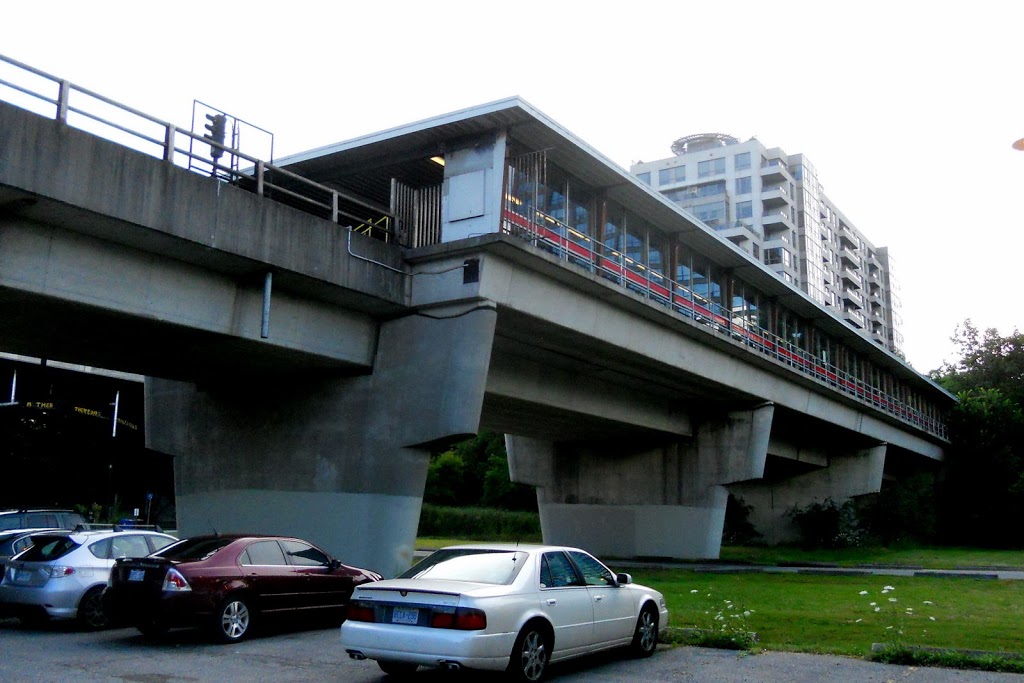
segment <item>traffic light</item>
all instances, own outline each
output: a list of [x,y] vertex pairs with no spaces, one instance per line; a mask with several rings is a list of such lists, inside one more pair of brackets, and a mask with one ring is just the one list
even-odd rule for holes
[[[226,136],[226,115],[222,114],[207,114],[205,115],[209,122],[204,126],[209,132],[202,137],[220,145],[224,144]],[[223,148],[211,144],[210,150],[210,154],[213,159],[219,159],[223,154]]]

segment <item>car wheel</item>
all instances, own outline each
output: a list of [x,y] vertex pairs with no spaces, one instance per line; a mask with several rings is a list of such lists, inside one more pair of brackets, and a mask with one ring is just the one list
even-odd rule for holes
[[91,630],[97,630],[105,628],[109,625],[109,617],[103,606],[101,597],[103,586],[97,586],[88,590],[79,602],[77,613],[77,620],[82,627]]
[[546,632],[538,622],[527,624],[518,636],[515,642],[507,670],[514,680],[535,683],[544,679],[550,654],[550,640]]
[[658,615],[653,605],[647,604],[642,609],[638,618],[632,642],[630,648],[633,655],[639,657],[649,657],[655,652],[658,640]]
[[378,660],[378,666],[388,675],[396,678],[400,678],[412,675],[418,667],[416,664],[392,661],[382,661]]
[[237,597],[227,598],[214,613],[213,631],[215,636],[220,642],[229,643],[238,642],[247,637],[251,630],[252,611],[245,598]]

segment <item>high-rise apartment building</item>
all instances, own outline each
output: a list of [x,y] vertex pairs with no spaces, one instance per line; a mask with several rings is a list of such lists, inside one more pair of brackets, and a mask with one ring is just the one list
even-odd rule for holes
[[670,146],[674,156],[656,161],[635,163],[630,171],[739,247],[822,304],[830,307],[852,326],[895,353],[901,353],[902,340],[899,296],[889,249],[873,245],[826,196],[814,167],[803,154],[788,155],[780,148],[768,148],[755,138],[743,142],[731,136],[720,134],[699,134],[682,137]]

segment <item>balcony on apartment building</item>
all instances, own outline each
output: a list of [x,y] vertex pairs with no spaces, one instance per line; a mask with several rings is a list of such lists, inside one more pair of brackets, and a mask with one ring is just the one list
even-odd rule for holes
[[865,320],[862,314],[857,310],[853,308],[845,308],[844,306],[842,313],[842,318],[860,329],[865,329]]
[[759,242],[765,239],[763,233],[755,226],[749,225],[742,220],[737,220],[730,224],[724,224],[712,226],[718,234],[738,245],[742,245],[745,242],[752,240]]
[[853,231],[843,220],[839,220],[838,229],[837,231],[841,239],[845,237],[846,239],[850,240],[852,244],[857,245],[856,236]]
[[782,231],[790,231],[796,228],[791,218],[788,210],[763,211],[761,222],[763,230],[766,236],[770,236]]
[[852,289],[844,288],[841,293],[841,298],[844,303],[844,307],[849,307],[859,309],[863,309],[864,305],[863,298],[856,290]]
[[851,268],[844,266],[841,270],[840,273],[842,280],[859,289],[863,286],[862,278]]
[[860,259],[857,253],[849,248],[845,244],[840,247],[838,254],[839,255],[841,264],[852,269],[860,269]]
[[782,184],[773,186],[763,187],[760,195],[763,206],[767,209],[792,206],[793,200],[786,186]]
[[772,158],[764,161],[761,165],[760,173],[763,183],[776,183],[791,180],[788,172],[787,165],[782,159],[776,158]]

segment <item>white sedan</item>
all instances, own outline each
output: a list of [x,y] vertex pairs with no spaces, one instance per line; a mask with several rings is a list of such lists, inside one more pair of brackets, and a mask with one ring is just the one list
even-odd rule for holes
[[374,659],[386,673],[397,675],[412,673],[419,666],[459,669],[506,670],[520,681],[540,681],[550,663],[615,647],[628,646],[636,656],[649,656],[656,650],[659,628],[667,624],[668,613],[662,593],[633,582],[628,574],[615,574],[591,555],[576,548],[541,545],[487,545],[453,546],[439,550],[396,578],[357,586],[348,606],[348,617],[341,629],[341,643],[352,659]]

